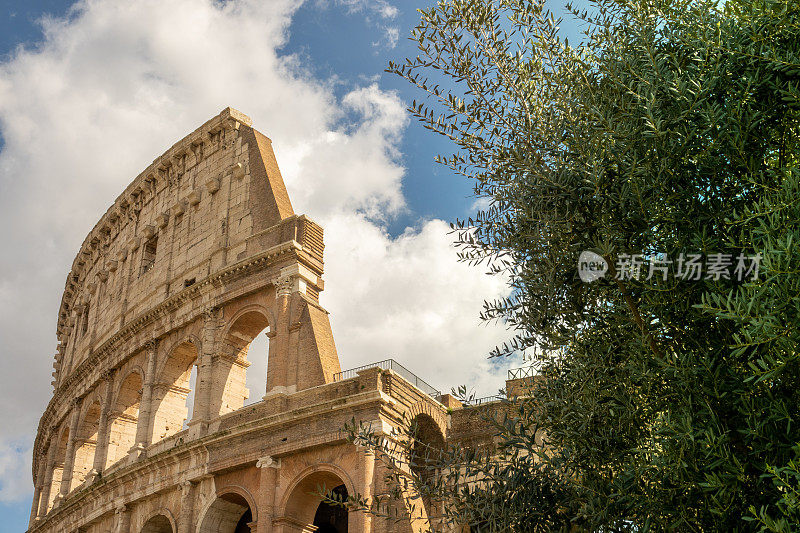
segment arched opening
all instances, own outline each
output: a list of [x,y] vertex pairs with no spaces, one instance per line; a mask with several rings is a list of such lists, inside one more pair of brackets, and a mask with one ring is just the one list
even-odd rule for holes
[[[325,501],[321,501],[318,506],[314,518],[313,525],[317,527],[317,533],[347,533],[348,529],[348,510],[340,505],[331,504]],[[344,483],[332,489],[333,499],[344,502],[348,498],[347,490]]]
[[[266,317],[262,312],[253,310],[244,313],[236,319],[230,327],[222,343],[221,352],[225,355],[220,374],[227,376],[226,384],[219,400],[219,406],[218,415],[236,410],[248,403],[260,401],[262,394],[255,394],[250,402],[250,390],[266,391],[266,363],[268,352],[268,343],[266,335],[258,335],[263,331],[268,331],[268,322]],[[246,372],[254,358],[256,362],[256,368],[251,372]]]
[[186,403],[194,385],[191,379],[198,357],[198,350],[192,342],[184,342],[172,350],[160,372],[153,389],[153,397],[154,413],[152,425],[152,442],[156,442],[182,430],[190,417],[189,407]]
[[106,467],[110,466],[125,458],[135,443],[142,389],[142,378],[137,372],[131,372],[122,383],[117,393],[117,397],[112,410],[109,423],[109,438]]
[[445,448],[445,439],[438,425],[430,415],[424,414],[419,414],[412,419],[411,426],[413,440],[411,447],[410,467],[421,483],[419,487],[421,497],[428,517],[434,517],[431,494],[440,459]]
[[262,400],[266,389],[266,377],[269,348],[269,339],[267,335],[270,329],[268,325],[264,330],[257,334],[248,347],[247,352],[248,361],[251,366],[247,368],[246,379],[246,386],[250,394],[244,403],[245,406]]
[[346,501],[348,492],[343,480],[337,475],[331,472],[319,471],[308,475],[295,485],[286,501],[282,522],[286,531],[317,531],[321,533],[346,533],[348,529],[349,512],[347,508],[340,505],[330,504],[323,500],[322,493],[332,493],[334,499],[338,501]]
[[199,529],[198,533],[250,533],[253,514],[249,504],[243,496],[235,493],[227,493],[218,497],[206,511]]
[[167,516],[161,514],[152,517],[145,523],[140,533],[174,533],[171,522]]
[[181,429],[185,429],[188,427],[188,423],[192,418],[194,414],[194,404],[196,396],[196,391],[198,372],[198,366],[196,363],[192,365],[189,380],[189,388],[191,389],[187,396],[185,404],[187,415]]
[[76,435],[73,468],[70,490],[72,490],[84,483],[91,472],[93,468],[99,430],[99,423],[101,408],[99,401],[95,401],[88,407],[84,413]]
[[66,457],[67,446],[69,439],[69,427],[64,427],[57,435],[52,445],[56,446],[53,468],[51,478],[49,498],[47,508],[50,511],[56,498],[60,493],[63,474],[63,470]]

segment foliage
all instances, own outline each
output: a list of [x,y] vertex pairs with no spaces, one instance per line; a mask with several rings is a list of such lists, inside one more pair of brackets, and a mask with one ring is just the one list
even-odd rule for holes
[[[431,494],[444,503],[444,519],[494,532],[566,529],[725,531],[763,529],[790,531],[800,520],[800,427],[796,422],[799,402],[800,268],[798,136],[800,129],[800,6],[788,0],[729,0],[723,7],[706,0],[594,0],[589,11],[571,10],[585,26],[585,42],[575,47],[560,37],[558,25],[540,0],[443,0],[424,12],[412,36],[419,44],[419,56],[388,68],[426,92],[427,98],[409,109],[427,128],[452,140],[458,152],[440,161],[473,181],[476,195],[490,200],[489,208],[456,225],[463,259],[511,277],[511,297],[487,303],[483,318],[506,321],[516,336],[492,355],[531,352],[543,377],[529,399],[521,400],[497,425],[499,444],[492,461],[460,449],[446,451],[437,463],[440,481]],[[687,281],[646,271],[639,279],[625,278],[617,260],[625,255],[674,260],[691,255],[762,256],[758,276],[720,275]],[[609,263],[608,275],[590,285],[581,281],[576,268],[580,252],[592,249]],[[353,428],[353,438],[380,450],[386,443]],[[399,478],[414,474],[398,466]]]

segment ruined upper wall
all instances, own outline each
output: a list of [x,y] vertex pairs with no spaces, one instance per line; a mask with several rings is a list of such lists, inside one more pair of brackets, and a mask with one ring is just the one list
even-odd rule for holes
[[[55,386],[84,360],[95,346],[100,345],[122,327],[179,292],[202,282],[215,272],[282,242],[297,240],[298,224],[290,224],[282,230],[276,226],[295,217],[268,138],[251,127],[251,118],[228,107],[174,145],[137,176],[107,211],[86,238],[68,275],[59,313],[57,331],[59,344],[54,367]],[[321,228],[304,219],[299,231],[305,228],[306,240],[318,240],[320,265],[322,251]]]

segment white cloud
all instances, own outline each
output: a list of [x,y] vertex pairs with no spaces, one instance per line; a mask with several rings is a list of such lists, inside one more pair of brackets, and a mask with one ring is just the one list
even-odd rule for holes
[[273,136],[282,170],[294,203],[323,220],[337,213],[359,211],[364,212],[373,220],[396,214],[405,208],[405,202],[400,188],[404,169],[395,162],[400,155],[397,149],[404,128],[408,120],[403,103],[393,94],[382,91],[373,84],[347,93],[341,103],[342,109],[353,115],[353,123],[345,122],[336,128],[291,144]]
[[472,204],[470,208],[470,212],[475,213],[479,211],[484,211],[490,208],[491,204],[490,198],[486,197],[480,197],[475,199]]
[[399,10],[395,6],[384,0],[317,0],[317,5],[326,6],[331,3],[338,5],[347,7],[351,13],[361,12],[365,12],[377,14],[380,18],[387,19],[394,19],[399,14]]
[[392,49],[397,46],[399,39],[399,28],[394,26],[382,26],[382,34],[381,38],[371,43],[373,48],[377,51],[384,48],[388,49]]
[[6,502],[18,500],[22,497],[27,496],[31,489],[30,484],[31,463],[32,459],[30,442],[25,439],[4,439],[0,444],[0,479],[4,480],[0,488],[0,501]]
[[395,48],[399,40],[399,28],[395,27],[387,27],[386,32],[387,46],[390,48]]
[[[399,97],[369,84],[336,100],[330,81],[314,79],[298,57],[278,55],[300,0],[244,0],[222,3],[209,0],[144,0],[136,2],[85,0],[74,7],[68,19],[46,21],[46,39],[37,49],[21,50],[0,64],[0,129],[5,145],[0,153],[0,222],[6,231],[0,237],[0,380],[0,501],[14,501],[30,495],[30,449],[39,416],[51,395],[50,380],[56,315],[68,269],[85,235],[124,187],[164,149],[229,104],[252,116],[256,127],[271,137],[296,209],[321,222],[326,228],[326,291],[322,299],[330,311],[343,368],[392,356],[441,388],[473,381],[485,371],[497,376],[483,356],[504,334],[501,327],[480,326],[477,317],[481,302],[504,291],[499,281],[456,262],[443,221],[428,221],[394,239],[382,229],[383,222],[407,209],[402,191],[403,168],[398,148],[407,119]],[[490,394],[503,380],[482,386]],[[379,16],[393,18],[391,8]]]
[[501,386],[510,361],[488,361],[485,356],[489,349],[508,337],[502,327],[484,325],[478,317],[483,301],[506,294],[505,280],[484,274],[482,270],[457,262],[448,225],[440,220],[429,220],[416,229],[409,228],[394,240],[360,214],[348,214],[331,219],[326,226],[326,249],[335,260],[327,260],[328,284],[321,303],[333,311],[331,317],[342,365],[356,366],[392,357],[445,393],[457,385],[470,385],[478,396],[495,394]]
[[346,8],[348,12],[352,14],[357,13],[364,14],[367,24],[379,30],[381,38],[373,42],[372,46],[377,49],[394,49],[399,41],[399,27],[387,24],[397,18],[400,12],[397,7],[384,0],[318,0],[314,3],[321,8],[328,8],[332,6],[338,6]]

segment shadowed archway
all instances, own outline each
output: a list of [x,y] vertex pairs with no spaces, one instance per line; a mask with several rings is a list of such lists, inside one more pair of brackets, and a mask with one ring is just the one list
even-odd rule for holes
[[439,426],[430,415],[423,413],[417,415],[412,419],[411,426],[413,438],[410,461],[410,467],[422,482],[423,486],[420,489],[423,504],[428,517],[435,515],[430,494],[425,485],[435,482],[439,461],[445,449],[445,439]]
[[101,411],[100,401],[94,401],[85,411],[76,436],[72,477],[70,491],[84,483],[93,469],[99,430],[99,422]]
[[158,375],[153,391],[153,406],[152,437],[151,442],[155,443],[182,430],[190,415],[187,400],[191,392],[190,378],[198,358],[198,349],[192,341],[185,341],[172,349]]
[[321,494],[329,492],[339,501],[345,501],[348,495],[348,491],[343,479],[333,472],[327,471],[316,471],[307,475],[295,484],[285,502],[285,506],[281,520],[284,525],[284,531],[306,531],[311,530],[320,533],[348,533],[349,513],[347,508],[323,501]]
[[[265,311],[258,307],[250,307],[233,318],[222,343],[221,352],[225,355],[222,372],[227,374],[227,380],[231,385],[220,399],[219,415],[238,409],[248,403],[260,400],[266,391],[266,362],[268,358],[269,344],[267,337],[258,334],[269,332],[269,324]],[[248,376],[250,364],[256,360],[256,368],[260,369],[261,375],[257,376]],[[248,381],[259,385],[259,390],[248,390],[247,385]],[[259,353],[253,353],[251,349],[256,344]]]
[[131,372],[122,383],[118,391],[111,414],[109,424],[109,437],[106,468],[127,457],[128,453],[135,444],[142,390],[142,378],[138,372]]
[[227,493],[218,497],[207,510],[202,519],[198,533],[251,533],[251,524],[253,520],[253,512],[248,502],[242,495],[235,493]]
[[140,533],[175,533],[171,522],[169,518],[163,514],[159,514],[151,517],[144,525]]

